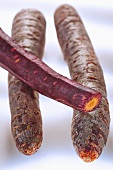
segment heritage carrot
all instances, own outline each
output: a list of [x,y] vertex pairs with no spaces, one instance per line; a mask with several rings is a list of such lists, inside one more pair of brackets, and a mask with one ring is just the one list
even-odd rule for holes
[[101,93],[80,84],[68,78],[63,76],[52,69],[42,61],[34,55],[24,50],[24,48],[20,46],[15,42],[1,29],[0,30],[0,66],[7,70],[8,71],[13,75],[24,82],[29,86],[40,93],[46,96],[55,100],[85,113],[95,109],[100,103],[101,99]]
[[[100,156],[102,150],[106,143],[108,137],[110,120],[109,107],[107,99],[106,88],[102,69],[94,51],[93,47],[81,19],[76,11],[72,6],[68,5],[63,5],[56,9],[54,16],[57,35],[64,57],[68,64],[71,77],[74,81],[98,91],[102,94],[102,99],[100,104],[95,110],[83,115],[83,112],[75,110],[74,111],[72,122],[72,136],[73,144],[79,156],[86,162],[93,161]],[[86,111],[88,107],[92,107],[92,103],[90,102],[86,106]],[[95,100],[92,102],[96,102]]]
[[[11,74],[9,73],[8,77],[9,91],[9,98],[11,114],[11,124],[12,134],[17,147],[19,151],[26,155],[30,155],[35,153],[40,147],[42,142],[43,135],[42,124],[42,119],[39,104],[39,94],[34,90],[23,82]],[[42,13],[41,14],[38,10],[32,9],[24,9],[26,10],[21,10],[15,17],[13,21],[12,30],[12,38],[20,45],[33,54],[34,54],[41,59],[43,54],[45,41],[45,36],[46,22],[44,17]],[[15,59],[18,63],[18,56],[15,56]]]

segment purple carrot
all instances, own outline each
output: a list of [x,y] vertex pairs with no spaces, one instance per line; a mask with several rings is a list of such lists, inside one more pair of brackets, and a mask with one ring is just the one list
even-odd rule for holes
[[24,82],[29,86],[40,93],[48,97],[67,105],[77,110],[84,112],[88,112],[95,109],[99,104],[101,99],[101,95],[100,92],[98,92],[92,89],[79,84],[57,73],[49,67],[47,65],[34,55],[26,51],[15,42],[5,33],[0,28],[0,66],[1,66],[8,71],[13,75]]

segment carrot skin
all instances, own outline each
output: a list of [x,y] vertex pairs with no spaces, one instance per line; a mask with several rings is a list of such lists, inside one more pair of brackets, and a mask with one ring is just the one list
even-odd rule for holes
[[[102,99],[100,104],[95,110],[88,113],[84,114],[80,111],[74,110],[71,133],[74,147],[79,156],[86,162],[90,162],[94,160],[99,157],[107,141],[109,130],[110,121],[109,106],[107,99],[107,96],[105,83],[102,69],[98,60],[95,53],[89,37],[82,22],[80,17],[74,8],[69,5],[62,5],[56,9],[54,16],[57,35],[64,57],[68,65],[71,77],[75,81],[98,91],[102,93]],[[90,102],[89,105],[90,107]]]
[[[11,127],[13,138],[17,147],[20,152],[26,155],[31,155],[37,152],[39,149],[42,143],[43,138],[42,121],[41,113],[39,105],[39,94],[34,90],[26,84],[11,74],[9,72],[8,77],[8,81],[9,99],[11,114]],[[44,17],[42,13],[41,14],[38,10],[32,9],[24,9],[26,10],[21,10],[14,18],[12,26],[12,36],[13,40],[14,40],[26,50],[42,59],[43,51],[44,51],[45,37],[46,22]],[[18,59],[19,61],[18,55],[15,55],[15,61],[19,63]],[[42,29],[40,31],[40,25]]]
[[9,37],[0,29],[0,66],[7,70],[8,71],[13,75],[24,82],[29,86],[40,93],[48,97],[67,105],[81,111],[85,113],[91,111],[85,109],[86,104],[93,98],[97,98],[97,102],[91,110],[93,110],[99,105],[101,98],[101,93],[98,92],[73,81],[57,73],[49,67],[43,62],[33,54],[27,52]]
[[[57,73],[49,67],[47,65],[34,55],[26,51],[15,42],[7,35],[0,29],[0,66],[7,70],[8,71],[13,75],[22,81],[35,90],[44,95],[55,100],[60,102],[73,108],[81,111],[85,113],[95,109],[99,104],[101,100],[101,93],[94,90],[90,88],[86,87],[67,78]],[[98,99],[97,100],[97,102],[91,109],[87,110],[86,111],[85,107],[88,102],[94,98]]]

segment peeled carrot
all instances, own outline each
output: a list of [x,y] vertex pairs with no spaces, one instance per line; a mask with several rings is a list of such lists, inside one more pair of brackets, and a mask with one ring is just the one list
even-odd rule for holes
[[[64,57],[69,67],[71,78],[75,81],[93,89],[96,90],[102,94],[102,99],[100,104],[95,110],[85,114],[83,112],[75,110],[74,111],[72,122],[72,138],[74,147],[79,156],[86,162],[90,162],[94,160],[99,157],[107,141],[109,130],[110,118],[109,109],[109,105],[107,100],[106,87],[105,83],[102,69],[94,51],[93,47],[81,19],[75,9],[69,5],[61,5],[55,12],[54,16],[57,35]],[[86,105],[86,109],[92,107],[92,103],[96,102],[96,99]]]
[[[11,115],[11,124],[12,134],[17,147],[19,151],[26,155],[30,155],[35,153],[40,147],[42,142],[43,135],[42,126],[42,119],[39,104],[39,94],[34,90],[23,82],[18,79],[11,74],[9,73],[8,77],[9,91],[9,96]],[[44,48],[45,40],[45,36],[46,22],[43,15],[38,10],[32,9],[24,9],[26,10],[21,10],[15,17],[13,21],[12,30],[12,37],[19,45],[23,47],[28,51],[42,59]],[[14,59],[18,61],[18,57]]]
[[[25,83],[33,89],[46,96],[55,100],[85,113],[95,109],[100,103],[101,97],[101,93],[75,82],[75,81],[71,80],[68,78],[63,76],[52,69],[46,64],[34,55],[29,52],[27,52],[24,48],[20,46],[15,42],[1,29],[0,30],[0,66],[7,70],[8,71],[17,78]],[[90,107],[85,107],[89,105],[90,102]]]

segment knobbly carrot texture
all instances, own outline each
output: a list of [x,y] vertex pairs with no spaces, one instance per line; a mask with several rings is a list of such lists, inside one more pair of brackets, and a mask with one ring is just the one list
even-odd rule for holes
[[[11,115],[11,124],[12,134],[17,147],[19,151],[26,155],[30,155],[35,153],[39,148],[41,146],[43,133],[42,128],[42,121],[41,114],[39,106],[39,94],[30,87],[20,80],[16,78],[16,77],[9,73],[8,77],[9,91],[9,96]],[[43,54],[45,41],[45,34],[46,22],[43,15],[38,10],[32,9],[24,9],[26,10],[21,10],[15,17],[13,21],[12,30],[12,37],[17,43],[23,47],[28,51],[37,56],[41,59]],[[18,55],[15,55],[15,63],[19,62],[19,60]]]
[[[108,137],[110,120],[109,107],[107,99],[106,88],[105,84],[102,70],[98,60],[95,53],[92,45],[81,19],[74,8],[68,5],[61,5],[55,12],[54,16],[57,35],[64,57],[67,62],[68,66],[69,66],[70,74],[73,80],[86,86],[101,92],[102,98],[100,105],[93,111],[86,114],[84,114],[80,111],[74,110],[72,122],[72,136],[73,144],[78,154],[85,162],[89,162],[93,161],[100,156],[102,150],[106,143]],[[89,102],[86,106],[91,108],[92,102]],[[96,97],[95,99],[93,102],[96,102]]]
[[[99,105],[101,98],[101,94],[90,88],[81,85],[57,73],[48,66],[38,58],[34,55],[28,52],[27,52],[15,42],[13,42],[11,38],[7,35],[0,29],[0,65],[8,71],[13,75],[24,82],[29,86],[40,93],[48,97],[67,105],[83,112],[89,112],[87,111],[93,110]],[[98,100],[98,102],[93,104],[90,108],[86,110],[86,106],[93,98]]]

